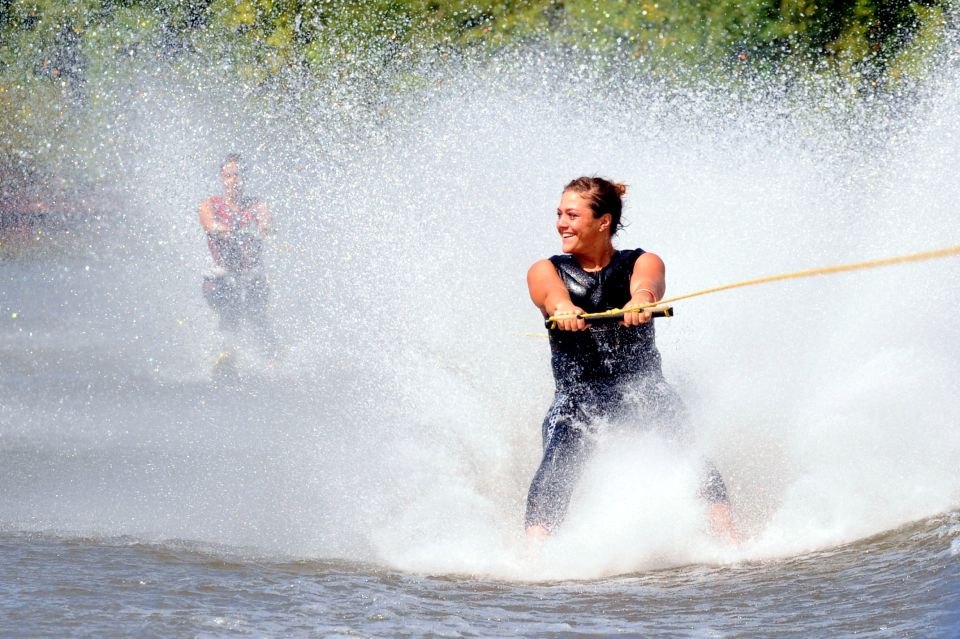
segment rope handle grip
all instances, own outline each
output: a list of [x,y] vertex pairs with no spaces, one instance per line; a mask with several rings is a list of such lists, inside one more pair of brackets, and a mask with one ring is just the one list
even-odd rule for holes
[[[621,321],[625,313],[625,309],[613,309],[609,311],[596,313],[585,313],[576,317],[581,318],[588,324],[607,324]],[[647,308],[641,308],[641,310],[649,310],[653,318],[666,318],[674,316],[674,311],[672,306],[664,305]],[[552,330],[556,328],[556,318],[552,316],[545,320],[545,327]]]

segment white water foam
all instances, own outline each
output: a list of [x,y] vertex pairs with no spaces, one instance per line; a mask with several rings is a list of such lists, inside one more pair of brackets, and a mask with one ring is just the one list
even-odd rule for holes
[[[132,413],[122,396],[110,420],[91,416],[74,428],[61,413],[3,415],[5,432],[54,451],[34,493],[6,497],[1,517],[22,526],[191,539],[309,557],[343,557],[423,572],[486,574],[522,579],[588,578],[687,563],[781,556],[841,543],[956,507],[960,501],[960,403],[952,386],[960,367],[960,333],[950,315],[958,305],[957,259],[752,288],[677,303],[678,317],[657,324],[667,376],[685,396],[698,432],[696,452],[712,458],[726,477],[747,543],[734,549],[705,533],[705,506],[695,498],[696,456],[643,433],[602,445],[581,482],[564,529],[533,553],[521,533],[525,492],[540,455],[540,422],[551,397],[548,350],[538,314],[528,300],[523,276],[530,263],[558,251],[552,216],[563,184],[579,174],[601,174],[630,184],[621,247],[643,246],[666,259],[670,295],[770,273],[915,251],[957,242],[955,167],[960,159],[959,80],[952,74],[912,101],[858,101],[815,87],[785,100],[763,90],[682,89],[639,78],[615,86],[579,75],[578,65],[531,58],[424,72],[429,87],[389,99],[387,107],[336,104],[321,93],[275,101],[276,112],[250,110],[224,90],[206,92],[157,74],[112,107],[126,116],[116,147],[136,150],[103,155],[102,170],[125,203],[115,237],[102,239],[93,276],[73,285],[96,301],[77,307],[75,320],[105,340],[93,349],[121,351],[163,387],[202,382],[217,341],[213,318],[198,294],[207,251],[196,220],[196,203],[216,190],[217,161],[229,150],[240,150],[257,166],[249,181],[275,210],[280,231],[273,251],[274,313],[290,352],[278,378],[288,393],[262,392],[255,427],[238,433],[239,414],[201,410],[203,423],[178,423],[177,395],[140,401],[156,414]],[[83,465],[64,462],[76,442],[126,477],[115,485]],[[82,487],[83,500],[57,501],[65,485]],[[130,453],[135,442],[148,460]]]

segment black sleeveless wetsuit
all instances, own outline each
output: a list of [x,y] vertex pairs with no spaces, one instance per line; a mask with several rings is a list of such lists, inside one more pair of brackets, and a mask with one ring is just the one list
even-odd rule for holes
[[[525,522],[526,526],[539,525],[551,530],[557,526],[565,515],[573,489],[591,448],[590,430],[599,419],[642,425],[655,424],[660,429],[679,436],[684,412],[683,402],[662,376],[661,357],[656,347],[654,322],[628,327],[615,323],[593,325],[586,331],[550,331],[551,359],[556,388],[554,399],[543,423],[544,456],[529,489]],[[572,255],[550,257],[574,304],[589,313],[624,307],[630,300],[630,280],[636,260],[645,252],[641,249],[615,252],[609,264],[597,272],[586,272]],[[726,492],[719,474],[710,467],[701,493],[710,501],[726,501]]]
[[[556,330],[549,332],[553,373],[558,391],[575,393],[602,392],[613,384],[621,383],[628,378],[648,374],[661,375],[660,356],[655,344],[654,325],[650,322],[636,327],[624,327],[616,323],[594,325],[589,330],[577,332]],[[630,300],[630,278],[636,261],[644,252],[641,248],[630,251],[616,251],[608,265],[598,272],[586,272],[571,255],[554,256],[550,258],[567,289],[574,304],[589,314],[624,307]]]

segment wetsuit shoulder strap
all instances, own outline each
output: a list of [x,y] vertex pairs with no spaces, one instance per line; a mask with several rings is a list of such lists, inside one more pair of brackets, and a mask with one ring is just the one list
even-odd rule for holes
[[571,282],[584,286],[588,286],[595,278],[584,270],[576,259],[571,255],[553,255],[549,259],[566,285]]
[[620,250],[616,251],[608,268],[612,266],[617,270],[621,269],[625,267],[631,274],[637,260],[642,255],[647,251],[641,248],[626,250]]
[[585,271],[574,257],[570,255],[556,255],[549,258],[556,269],[574,304],[588,312],[596,312],[596,302],[593,298],[597,287],[597,280],[596,275]]

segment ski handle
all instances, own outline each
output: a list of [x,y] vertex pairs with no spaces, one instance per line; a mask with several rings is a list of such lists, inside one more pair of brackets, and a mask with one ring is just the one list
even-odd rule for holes
[[[598,313],[590,313],[579,315],[588,325],[599,324],[608,324],[621,321],[625,312],[621,309],[613,309],[615,310]],[[653,318],[664,318],[673,317],[675,313],[672,306],[658,306],[644,310],[649,310]],[[554,329],[556,326],[556,318],[552,316],[544,321],[546,329]]]

